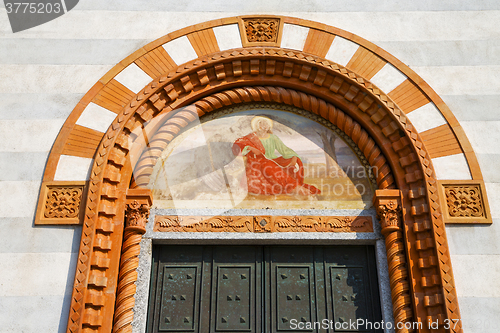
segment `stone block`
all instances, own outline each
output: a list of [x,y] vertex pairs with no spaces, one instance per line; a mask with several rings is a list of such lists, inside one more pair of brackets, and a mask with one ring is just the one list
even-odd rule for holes
[[448,106],[460,123],[467,121],[500,121],[500,112],[491,112],[497,109],[498,105],[500,105],[500,94],[494,95],[441,95],[441,97]]
[[174,40],[169,42],[162,45],[164,49],[165,49],[172,59],[177,65],[180,65],[191,60],[198,58],[198,57],[194,49],[189,40],[185,35]]
[[0,323],[2,323],[1,332],[6,333],[32,332],[43,333],[66,333],[68,316],[71,299],[71,295],[57,295],[55,296],[26,296],[0,297]]
[[142,90],[146,85],[152,81],[152,78],[141,69],[133,62],[124,69],[117,75],[113,78],[122,84],[136,94]]
[[493,219],[493,223],[490,225],[458,225],[450,224],[446,225],[447,238],[450,252],[453,255],[500,255],[500,244],[497,239],[500,239],[500,219]]
[[4,78],[8,76],[9,80],[0,80],[0,93],[85,93],[107,72],[114,66],[109,65],[0,65],[0,72]]
[[0,151],[7,152],[48,152],[51,148],[64,122],[64,119],[44,119],[42,120],[0,120],[0,141],[2,144],[0,147]]
[[77,121],[76,124],[96,130],[105,133],[115,118],[116,118],[117,114],[102,107],[94,103],[89,103]]
[[325,58],[341,65],[345,67],[355,53],[359,47],[359,45],[350,41],[339,36],[336,36],[333,41],[331,46],[325,57]]
[[72,294],[72,281],[76,267],[77,253],[0,253],[0,261],[2,264],[2,273],[0,276],[0,296],[47,296]]
[[407,116],[410,120],[412,124],[417,130],[420,133],[424,132],[428,130],[442,125],[447,123],[446,119],[442,116],[441,112],[437,109],[434,103],[430,102],[422,106],[407,114]]
[[89,179],[89,177],[93,161],[93,159],[80,157],[76,156],[62,155],[61,154],[54,177],[54,181],[85,181]]
[[459,297],[459,303],[464,333],[465,332],[498,333],[498,310],[500,307],[500,298],[496,297]]
[[480,166],[484,181],[492,183],[500,183],[500,174],[498,166],[500,165],[500,154],[484,154],[476,153],[477,158]]
[[467,180],[472,179],[468,165],[467,161],[464,154],[454,154],[456,155],[442,156],[444,157],[433,158],[432,161],[436,174],[436,178],[442,180],[446,179],[449,180]]
[[44,169],[48,154],[45,152],[0,152],[0,181],[38,181],[42,179]]
[[500,154],[500,121],[463,121],[461,124],[475,152],[479,154]]
[[500,66],[459,66],[425,67],[409,66],[424,80],[435,90],[438,95],[496,95],[500,94]]
[[422,41],[414,40],[412,41],[380,41],[376,44],[389,52],[404,63],[414,66],[496,66],[500,65],[500,59],[496,56],[500,51],[500,40],[442,40],[438,41],[428,40]]
[[485,183],[486,191],[490,205],[490,207],[491,215],[493,219],[498,218],[500,218],[500,184],[498,183]]
[[0,120],[19,119],[66,119],[83,96],[83,93],[77,93],[73,94],[69,93],[52,94],[48,93],[38,93],[34,94],[28,93],[0,93]]
[[21,217],[19,218],[0,218],[0,228],[7,231],[0,233],[0,253],[77,253],[79,248],[81,233],[81,226],[48,226],[34,227],[32,217]]
[[500,297],[500,268],[500,255],[451,255],[452,262],[457,293],[458,297]]
[[[5,64],[36,64],[59,65],[114,65],[122,60],[130,54],[148,43],[150,39],[52,39],[48,43],[46,39],[27,39],[21,38],[16,38],[0,39],[0,63]],[[62,48],[65,52],[61,52]]]
[[303,51],[304,47],[307,36],[309,32],[309,28],[303,27],[298,25],[288,24],[284,24],[282,37],[281,44],[281,48],[291,49]]
[[241,38],[239,28],[237,24],[229,24],[231,25],[226,25],[212,28],[216,37],[219,48],[222,51],[235,48],[241,48],[242,46]]
[[0,199],[2,203],[0,206],[0,217],[33,217],[36,207],[38,197],[38,193],[40,186],[40,182],[34,181],[4,181],[0,183]]
[[384,93],[388,94],[408,78],[405,75],[393,66],[391,64],[387,63],[384,67],[371,78],[371,82],[381,89]]

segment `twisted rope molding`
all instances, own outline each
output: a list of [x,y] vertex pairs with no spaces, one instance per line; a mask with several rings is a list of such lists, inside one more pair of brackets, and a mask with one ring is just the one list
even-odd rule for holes
[[[182,106],[188,105],[211,93],[239,85],[258,84],[281,85],[310,93],[335,105],[339,105],[355,119],[376,141],[391,165],[398,186],[404,193],[404,207],[409,213],[405,215],[404,233],[406,244],[413,244],[404,252],[410,263],[410,278],[414,287],[412,298],[416,319],[420,321],[452,319],[460,318],[444,227],[439,206],[436,182],[429,156],[418,134],[406,117],[388,97],[370,82],[343,67],[321,58],[294,51],[286,51],[278,49],[247,48],[205,56],[182,66],[151,83],[131,101],[117,117],[104,137],[97,152],[90,179],[89,192],[68,326],[68,332],[110,332],[112,324],[106,319],[112,316],[114,302],[99,301],[114,290],[117,252],[115,244],[121,244],[122,231],[113,229],[110,224],[119,225],[123,215],[116,208],[123,200],[118,194],[127,188],[132,171],[124,163],[130,150],[129,138],[134,130],[161,113],[167,113]],[[92,264],[95,256],[103,256],[110,261],[106,264]],[[461,324],[447,330],[442,325],[438,331],[461,332]]]

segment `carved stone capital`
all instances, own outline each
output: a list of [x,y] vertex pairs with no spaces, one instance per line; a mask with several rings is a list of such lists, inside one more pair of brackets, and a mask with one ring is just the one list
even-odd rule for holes
[[146,224],[148,220],[149,216],[149,212],[152,202],[151,191],[142,189],[129,189],[127,192],[127,200],[125,216],[126,217],[125,226],[125,231],[136,231],[137,233],[144,234],[146,231]]
[[150,206],[145,204],[141,204],[135,200],[131,203],[127,204],[126,213],[126,221],[125,230],[134,230],[142,234],[146,232],[146,225],[149,215],[149,210]]
[[377,190],[374,199],[374,203],[377,213],[377,217],[379,220],[382,227],[382,234],[386,236],[392,232],[399,231],[401,228],[402,214],[401,199],[401,195],[399,190]]

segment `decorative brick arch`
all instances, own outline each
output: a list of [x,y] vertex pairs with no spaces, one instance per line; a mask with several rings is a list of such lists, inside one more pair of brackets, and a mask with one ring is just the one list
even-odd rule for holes
[[[132,133],[159,114],[183,110],[169,118],[170,123],[158,130],[173,138],[176,132],[173,125],[180,129],[201,114],[223,106],[248,101],[269,101],[293,105],[318,114],[336,124],[359,145],[374,165],[386,159],[392,170],[382,167],[378,178],[382,189],[396,186],[401,190],[404,219],[402,229],[387,235],[392,280],[396,320],[400,321],[457,319],[459,315],[444,227],[438,201],[437,185],[429,156],[418,134],[404,115],[393,102],[369,82],[335,64],[313,57],[305,58],[301,52],[289,52],[281,56],[271,49],[255,48],[250,53],[238,51],[227,57],[219,53],[204,61],[185,66],[184,70],[170,78],[162,77],[145,88],[123,111],[114,121],[100,145],[91,174],[78,268],[77,279],[88,273],[87,293],[99,300],[99,295],[112,296],[116,287],[118,263],[122,235],[120,225],[133,168],[126,156],[134,149]],[[75,301],[80,294],[75,287],[73,310],[83,311],[83,326],[105,332],[113,311],[113,299],[96,305],[90,302],[81,304]],[[110,261],[108,267],[92,266],[88,272],[88,263],[104,252]],[[126,300],[118,303],[118,309],[131,309],[133,293],[129,290],[119,298]],[[83,253],[89,247],[84,243],[91,240],[107,245]],[[120,279],[128,281],[137,273],[127,268]],[[146,164],[152,166],[155,162],[149,157],[140,161],[136,168],[141,168]],[[256,84],[265,86],[261,88],[229,89],[247,84]],[[111,215],[116,227],[111,230],[98,226],[110,221]],[[366,147],[360,140],[366,130],[365,140],[372,138],[373,146]],[[404,282],[405,270],[397,269],[407,264],[409,281]],[[131,321],[131,312],[124,311],[117,321],[124,317]],[[194,103],[195,108],[181,109]],[[268,65],[275,69],[271,76]],[[268,83],[281,88],[267,87]],[[130,288],[135,288],[129,283],[124,283]],[[158,151],[165,147],[160,144]]]
[[[172,137],[195,116],[229,105],[254,101],[276,102],[295,106],[319,115],[339,127],[356,142],[372,165],[379,166],[378,185],[381,189],[400,189],[395,192],[381,193],[377,202],[387,244],[394,311],[397,322],[460,319],[442,213],[437,182],[426,142],[414,128],[398,104],[403,104],[408,110],[423,103],[433,103],[447,120],[446,137],[466,155],[473,179],[482,180],[474,153],[456,120],[441,100],[415,73],[382,50],[358,37],[338,29],[311,22],[285,17],[276,17],[282,23],[308,28],[308,35],[302,51],[279,48],[280,34],[274,43],[259,41],[254,44],[243,34],[243,48],[220,51],[212,28],[234,24],[244,25],[244,18],[232,18],[205,23],[173,33],[146,46],[127,58],[102,78],[81,101],[66,122],[53,147],[44,176],[44,185],[54,182],[61,155],[93,157],[93,164],[87,187],[82,235],[68,324],[68,332],[94,332],[129,331],[132,318],[135,270],[141,227],[134,225],[145,221],[140,207],[129,206],[128,224],[124,230],[126,204],[136,201],[141,205],[145,193],[133,188],[145,182],[138,178],[131,184],[133,170],[146,177],[154,162],[150,157],[141,159],[137,165],[131,163],[130,155],[140,156],[143,148],[135,133],[143,128],[152,136],[158,133],[158,146],[148,147],[160,151]],[[359,57],[379,61],[390,63],[408,77],[388,95],[355,71],[323,58],[336,35],[359,43]],[[82,128],[78,121],[90,102],[117,114],[107,131],[97,140],[100,134]],[[198,58],[177,66],[161,45],[186,35]],[[117,73],[137,66],[154,79],[136,94],[121,83]],[[164,114],[172,114],[165,125],[151,121]],[[446,330],[442,324],[437,332],[462,332],[461,324]],[[374,76],[362,65],[351,64],[367,76]],[[73,143],[78,134],[87,145],[78,146]],[[410,104],[402,97],[409,94],[419,103]],[[318,47],[312,41],[326,37],[323,47]],[[39,200],[38,214],[43,211],[44,193]],[[401,215],[394,210],[394,204],[402,209]],[[430,331],[424,326],[422,332]]]

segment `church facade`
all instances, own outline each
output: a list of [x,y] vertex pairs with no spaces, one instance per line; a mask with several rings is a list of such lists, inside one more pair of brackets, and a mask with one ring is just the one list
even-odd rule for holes
[[142,4],[129,0],[117,5],[86,2],[49,23],[13,35],[6,20],[2,20],[1,82],[2,169],[0,218],[4,226],[1,236],[0,311],[1,332],[272,332],[302,330],[321,332],[348,330],[378,332],[495,332],[500,295],[497,232],[499,190],[497,168],[500,113],[496,110],[498,97],[498,10],[492,2],[443,4],[339,3],[335,9],[323,3],[287,3],[286,9],[273,2],[259,4],[229,3]]

